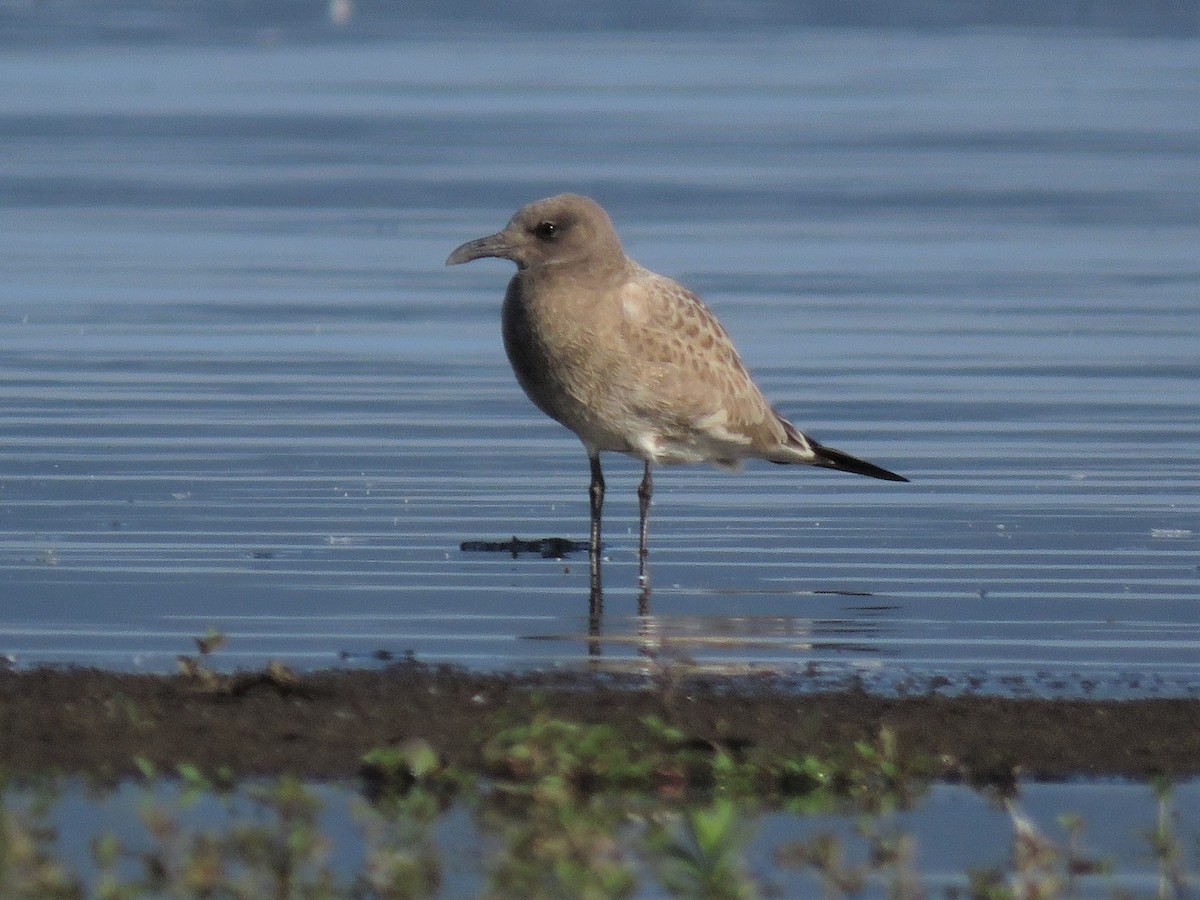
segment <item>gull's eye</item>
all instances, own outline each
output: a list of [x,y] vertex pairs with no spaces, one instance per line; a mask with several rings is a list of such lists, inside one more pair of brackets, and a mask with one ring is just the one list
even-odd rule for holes
[[549,221],[541,221],[532,229],[535,236],[542,240],[552,240],[559,234],[560,230],[559,226],[555,222]]

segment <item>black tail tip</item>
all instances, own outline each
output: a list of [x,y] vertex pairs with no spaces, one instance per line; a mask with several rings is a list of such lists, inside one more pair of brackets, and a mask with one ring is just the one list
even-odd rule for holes
[[910,479],[836,449],[813,443],[810,438],[810,444],[817,457],[815,464],[819,466],[887,481],[908,483]]

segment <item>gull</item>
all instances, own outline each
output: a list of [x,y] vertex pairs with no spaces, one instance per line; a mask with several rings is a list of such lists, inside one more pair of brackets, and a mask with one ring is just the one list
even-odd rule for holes
[[593,587],[599,584],[602,509],[605,489],[599,454],[604,451],[624,453],[644,462],[644,474],[639,486],[639,580],[647,586],[647,540],[653,464],[709,463],[735,471],[745,459],[815,466],[902,483],[909,479],[812,439],[776,412],[753,381],[722,325],[696,295],[669,277],[652,272],[627,257],[607,212],[594,200],[577,194],[562,194],[522,206],[500,232],[462,244],[445,260],[448,266],[488,257],[513,261],[518,268],[508,285],[502,309],[502,339],[517,380],[535,406],[576,434],[586,449],[591,469],[589,558]]

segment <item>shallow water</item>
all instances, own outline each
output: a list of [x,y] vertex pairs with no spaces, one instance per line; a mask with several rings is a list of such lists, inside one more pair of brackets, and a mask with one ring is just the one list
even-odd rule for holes
[[[692,659],[715,670],[862,676],[887,688],[942,677],[965,689],[1134,695],[1200,692],[1200,355],[1200,48],[1195,38],[1053,33],[788,29],[570,35],[550,40],[522,32],[319,40],[61,42],[0,52],[0,239],[5,265],[0,304],[0,649],[22,667],[48,661],[165,671],[209,627],[230,635],[218,664],[364,665],[392,654],[497,669],[579,664],[640,668],[651,658]],[[567,188],[593,194],[610,209],[631,256],[698,289],[722,318],[772,402],[814,437],[910,476],[909,486],[757,464],[736,476],[696,468],[660,471],[652,515],[650,616],[637,616],[635,462],[608,460],[604,618],[589,623],[586,562],[460,552],[461,541],[585,536],[587,463],[577,440],[533,409],[512,380],[497,333],[506,264],[442,268],[457,243],[498,229],[520,203]]]
[[[1196,861],[1192,841],[1200,824],[1200,786],[1194,780],[1176,786],[1162,808],[1147,785],[1123,782],[1023,783],[1011,808],[964,785],[933,785],[907,809],[873,814],[851,809],[808,814],[799,811],[739,809],[736,832],[744,843],[734,855],[754,882],[768,894],[792,897],[820,896],[821,888],[815,871],[784,862],[793,846],[829,836],[839,843],[847,869],[870,864],[873,834],[894,844],[902,837],[912,842],[906,867],[931,897],[967,890],[969,873],[992,869],[1012,875],[1018,824],[1051,847],[1044,871],[1064,874],[1072,851],[1068,819],[1081,823],[1073,858],[1102,868],[1078,872],[1070,897],[1174,897],[1169,866],[1155,857],[1150,838],[1160,820],[1180,847],[1176,860],[1183,891],[1195,885]],[[298,875],[315,880],[318,866],[327,863],[340,884],[369,869],[368,859],[386,862],[390,851],[402,860],[424,853],[440,870],[439,897],[481,896],[505,860],[523,859],[531,850],[516,839],[520,823],[538,818],[519,801],[481,803],[458,800],[440,811],[418,816],[419,803],[369,804],[347,784],[309,786],[319,809],[318,832],[327,841]],[[216,844],[215,836],[255,827],[282,836],[289,833],[274,807],[255,800],[253,784],[220,794],[162,780],[151,785],[128,781],[109,791],[67,783],[59,786],[41,819],[53,830],[42,848],[74,875],[93,885],[97,876],[91,849],[100,835],[116,836],[128,855],[119,872],[128,881],[142,875],[140,854],[162,853],[182,872],[189,852],[199,857],[204,835],[232,859],[238,843]],[[604,862],[629,866],[640,882],[634,897],[662,896],[657,874],[666,854],[654,850],[646,835],[652,821],[671,822],[681,809],[661,801],[626,799],[630,812],[612,833],[614,845]],[[9,813],[37,809],[38,792],[10,787],[0,797]],[[873,875],[860,896],[883,897],[896,869],[876,859]],[[169,840],[155,839],[146,825],[156,811],[175,824]],[[606,803],[580,803],[573,816],[583,820]],[[1028,876],[1039,871],[1035,864],[1020,868]],[[605,800],[620,809],[622,797]]]

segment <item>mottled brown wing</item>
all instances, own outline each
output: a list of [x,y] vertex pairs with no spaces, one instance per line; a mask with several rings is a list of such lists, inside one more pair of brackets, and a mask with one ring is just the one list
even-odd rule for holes
[[674,281],[643,269],[622,288],[622,326],[625,345],[638,363],[641,384],[635,391],[635,406],[674,422],[680,429],[721,429],[757,448],[776,447],[785,437],[784,428],[750,377],[724,328],[698,297]]

